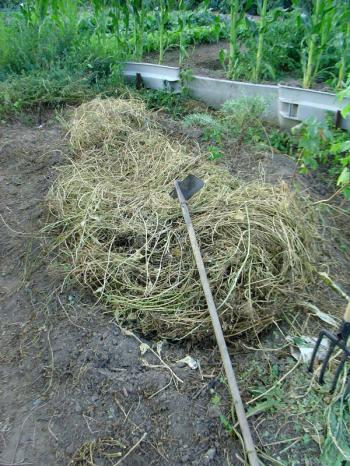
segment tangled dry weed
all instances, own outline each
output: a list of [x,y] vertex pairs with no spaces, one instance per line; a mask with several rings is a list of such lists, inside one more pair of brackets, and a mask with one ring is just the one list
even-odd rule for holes
[[169,140],[160,130],[140,101],[111,99],[93,101],[78,108],[72,122],[70,134],[71,145],[76,155],[70,164],[62,168],[49,196],[52,222],[45,229],[55,233],[55,244],[62,262],[68,265],[69,273],[111,307],[118,321],[146,334],[156,334],[160,337],[177,339],[188,337],[202,339],[212,335],[211,325],[178,201],[169,196],[175,178],[183,178],[190,172],[205,179],[205,188],[190,201],[191,213],[211,285],[226,336],[230,337],[250,330],[259,332],[285,311],[293,308],[297,296],[311,279],[314,253],[315,226],[310,211],[285,185],[275,186],[259,183],[246,183],[233,178],[226,170],[206,160],[200,152],[190,153],[179,143]]

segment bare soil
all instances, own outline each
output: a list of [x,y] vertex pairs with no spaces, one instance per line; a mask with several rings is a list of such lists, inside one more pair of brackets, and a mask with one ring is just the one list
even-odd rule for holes
[[[189,46],[187,50],[187,56],[183,64],[183,68],[191,68],[194,74],[216,78],[220,78],[225,79],[226,77],[225,73],[219,60],[219,52],[222,48],[227,49],[229,48],[229,41],[219,41],[218,43],[204,44],[198,44]],[[170,66],[179,66],[179,50],[174,48],[166,51],[163,64]],[[150,53],[144,57],[145,62],[152,63],[158,63],[159,56],[158,53]]]
[[[215,349],[195,349],[180,345],[165,344],[160,355],[183,382],[176,380],[169,370],[149,350],[142,357],[139,342],[132,336],[125,335],[82,290],[78,290],[68,284],[61,290],[62,277],[54,277],[48,270],[50,262],[43,252],[39,231],[45,217],[45,195],[55,175],[54,168],[65,161],[66,150],[63,133],[56,123],[48,121],[42,127],[29,127],[19,123],[0,127],[0,240],[1,262],[0,291],[1,322],[0,343],[1,347],[0,392],[0,465],[30,464],[39,466],[96,464],[100,466],[114,464],[136,446],[123,461],[123,465],[220,465],[225,464],[228,454],[232,464],[240,464],[234,454],[239,448],[217,420],[217,412],[212,409],[210,388],[224,389],[218,378],[221,370],[220,359]],[[177,362],[188,354],[199,360],[203,368],[199,371]]]
[[[0,466],[30,464],[36,466],[73,465],[103,465],[120,464],[133,466],[142,465],[242,465],[242,450],[238,441],[219,419],[220,414],[230,412],[218,351],[213,347],[192,347],[187,344],[164,343],[160,353],[162,361],[149,350],[141,354],[140,341],[146,343],[156,351],[156,343],[123,332],[100,305],[95,303],[89,294],[68,282],[62,285],[62,277],[52,274],[51,262],[54,258],[46,256],[40,232],[46,216],[45,196],[55,176],[55,167],[66,162],[67,149],[62,130],[56,121],[48,119],[39,127],[18,123],[0,126],[0,251],[1,257],[0,294],[1,321],[0,342],[1,347],[0,390]],[[232,349],[244,401],[253,398],[252,383],[265,383],[264,363],[288,367],[291,359],[288,351],[274,332],[265,335],[269,346],[282,346],[281,352],[250,352],[249,344],[238,342]],[[282,155],[264,155],[259,159],[233,154],[229,159],[232,171],[250,179],[264,177],[271,182],[290,179],[295,171],[294,162]],[[289,409],[268,417],[261,413],[251,417],[254,427],[254,436],[260,447],[277,444],[267,449],[277,454],[281,448],[277,439],[292,437]],[[293,458],[294,464],[318,465],[319,448],[315,442],[308,451],[309,458],[306,463],[304,446],[297,444],[285,454],[285,459]],[[349,244],[343,234],[328,255],[336,255],[329,262],[338,271],[339,283],[346,288],[346,256],[340,254],[340,244]],[[183,129],[180,123],[164,119],[162,126],[175,137],[185,137],[190,145],[199,135]],[[200,362],[200,369],[194,370],[179,362],[188,354]],[[301,189],[319,194],[319,190],[303,178],[300,182]],[[329,289],[319,296],[319,303],[330,297]]]

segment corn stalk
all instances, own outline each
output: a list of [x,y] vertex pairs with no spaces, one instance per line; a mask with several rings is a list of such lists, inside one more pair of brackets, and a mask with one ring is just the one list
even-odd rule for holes
[[164,57],[164,48],[166,40],[166,24],[169,18],[169,8],[170,10],[169,2],[166,0],[160,0],[159,5],[159,64],[163,63]]
[[310,88],[319,70],[322,56],[327,47],[331,32],[333,13],[334,8],[332,0],[315,0],[315,4],[311,15],[308,22],[304,21],[306,26],[306,36],[304,40],[307,44],[307,61],[304,69],[303,84],[303,88]]
[[329,40],[331,39],[332,28],[334,28],[334,21],[333,8],[332,1],[326,3],[325,7],[328,9],[326,11],[323,7],[322,17],[322,21],[320,34],[319,45],[317,51],[317,56],[314,73],[314,77],[316,77],[319,71],[323,52],[327,49]]
[[343,88],[345,86],[345,82],[347,73],[347,69],[349,66],[349,58],[350,52],[349,54],[350,46],[350,20],[347,25],[344,42],[344,49],[342,50],[342,54],[339,68],[338,81],[337,87],[339,88]]
[[45,18],[48,13],[49,7],[49,0],[36,0],[36,8],[37,14],[41,21]]
[[121,14],[121,8],[119,4],[119,2],[114,2],[117,3],[113,6],[112,6],[110,10],[109,15],[112,21],[112,29],[117,41],[118,47],[119,49],[121,46],[122,40],[120,32]]
[[266,19],[267,15],[267,8],[268,0],[263,0],[260,16],[258,43],[256,59],[256,63],[253,75],[254,82],[258,82],[260,76],[262,60],[263,56],[264,38],[266,30],[267,23]]
[[78,33],[79,25],[79,7],[78,3],[73,1],[57,0],[51,0],[51,16],[59,28],[62,35],[66,35],[69,34],[74,35]]
[[229,78],[234,79],[235,77],[235,70],[238,57],[238,53],[237,34],[240,16],[239,13],[239,0],[231,0],[230,17],[230,36],[229,57],[228,74]]
[[143,41],[144,29],[145,15],[146,11],[145,6],[143,0],[132,0],[132,8],[134,16],[134,44],[135,42],[134,54],[136,59],[141,59],[143,55]]
[[43,22],[48,13],[49,7],[49,0],[36,0],[33,2],[27,1],[20,4],[20,9],[21,13],[24,17],[27,22],[33,24],[38,24]]
[[338,37],[337,45],[341,55],[340,60],[338,64],[338,68],[337,89],[341,89],[345,87],[346,80],[347,76],[350,66],[350,6],[344,5],[343,3],[343,10],[340,15],[339,20],[339,27],[340,31]]
[[92,4],[94,9],[94,12],[95,16],[98,16],[101,11],[102,10],[104,5],[103,0],[92,0]]
[[187,54],[186,53],[186,43],[184,31],[185,29],[186,23],[185,14],[184,16],[185,8],[185,4],[184,0],[180,0],[179,3],[179,11],[180,13],[178,17],[179,33],[179,65],[181,66]]
[[124,0],[121,4],[121,8],[123,13],[124,36],[124,47],[126,48],[125,52],[129,52],[129,38],[130,18],[130,12],[128,2],[128,0]]

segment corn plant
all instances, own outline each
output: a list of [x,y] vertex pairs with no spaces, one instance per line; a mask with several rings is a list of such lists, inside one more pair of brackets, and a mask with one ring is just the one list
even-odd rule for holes
[[123,50],[124,54],[128,54],[130,47],[130,36],[129,38],[130,30],[130,13],[129,2],[126,0],[115,0],[111,4],[109,15],[112,21],[112,29],[117,41],[118,46]]
[[[350,141],[346,132],[335,128],[331,118],[325,121],[319,121],[315,118],[311,118],[293,128],[292,133],[297,136],[298,156],[297,162],[301,173],[307,173],[311,170],[317,170],[319,166],[326,168],[336,184],[338,188],[337,193],[341,193],[348,199],[350,199]],[[341,113],[345,117],[348,111],[345,107]]]
[[[343,192],[345,197],[350,201],[350,138],[345,136],[343,140],[337,144],[332,144],[331,151],[335,157],[339,157],[340,162],[342,169],[338,177],[337,181],[337,185],[341,188]],[[350,74],[349,74],[347,83],[345,89],[338,94],[338,99],[342,102],[344,98],[350,99]],[[344,106],[341,113],[343,118],[346,118],[350,113],[350,102]]]
[[[249,8],[253,2],[251,0],[245,1],[235,0],[231,0],[230,7],[230,19],[229,42],[230,42],[228,56],[228,63],[227,74],[230,79],[235,79],[236,75],[237,67],[239,59],[239,50],[238,33],[239,29],[243,24],[246,21],[245,16],[245,11],[249,9]],[[225,62],[226,52],[220,50],[219,56],[220,62]]]
[[258,39],[258,43],[256,59],[256,64],[253,78],[256,83],[259,79],[263,54],[264,38],[266,32],[267,22],[266,20],[268,0],[263,0],[260,15],[259,34]]
[[0,51],[1,49],[0,58],[0,67],[4,67],[8,64],[8,60],[11,53],[11,50],[9,44],[9,38],[10,40],[9,34],[4,21],[0,15]]
[[237,34],[239,23],[241,18],[240,9],[240,4],[239,0],[231,0],[230,17],[230,36],[229,57],[228,74],[231,79],[235,79],[235,70],[237,62],[238,56],[238,51]]
[[[334,11],[334,4],[333,0],[315,0],[315,2],[311,12],[308,12],[298,6],[299,10],[298,22],[299,26],[305,30],[305,36],[303,42],[305,47],[306,59],[303,65],[303,88],[310,88],[319,70],[322,57],[327,50],[332,30],[332,26]],[[299,6],[299,1],[295,3]]]
[[[348,19],[345,30],[343,33],[343,46],[341,49],[341,58],[339,67],[338,82],[337,87],[340,88],[344,87],[345,83],[345,78],[346,74],[349,69],[350,55],[350,19]],[[349,10],[348,14],[350,12],[350,8]]]
[[94,13],[96,17],[103,9],[104,5],[104,4],[103,0],[90,0],[92,1],[92,5],[94,9]]
[[338,2],[336,10],[337,22],[337,30],[335,44],[336,48],[340,53],[340,59],[337,65],[338,68],[337,85],[336,84],[337,89],[341,89],[345,87],[345,83],[347,74],[350,69],[350,5],[348,5],[344,2]]
[[79,7],[78,3],[73,1],[57,0],[51,0],[51,17],[58,27],[61,35],[61,37],[68,36],[74,37],[74,35],[78,34],[80,20],[79,15]]
[[125,50],[128,54],[129,50],[129,38],[130,18],[130,12],[128,2],[127,0],[121,2],[121,7],[123,14],[124,37],[124,47],[127,49]]
[[[253,81],[258,82],[261,76],[262,70],[263,67],[268,70],[270,75],[274,75],[275,72],[272,66],[267,63],[264,59],[266,52],[266,33],[270,31],[270,26],[277,21],[283,10],[280,8],[274,8],[268,11],[268,0],[263,0],[259,5],[258,12],[260,13],[260,17],[258,27],[258,39],[256,56],[255,65],[253,71]],[[274,54],[273,50],[270,49],[270,54]]]
[[48,13],[49,7],[49,0],[36,0],[33,2],[27,1],[21,4],[20,5],[20,11],[28,23],[33,24],[37,24],[43,21]]
[[186,27],[186,19],[184,14],[185,10],[185,4],[184,0],[180,0],[179,3],[178,28],[179,26],[179,63],[180,67],[183,63],[183,62],[186,57],[186,44],[185,35],[184,31]]
[[133,13],[134,21],[134,42],[135,44],[134,55],[136,59],[141,59],[143,55],[143,45],[144,27],[146,11],[146,8],[143,0],[132,0],[131,4]]
[[171,11],[172,5],[171,0],[160,0],[159,5],[159,64],[163,63],[164,57],[164,53],[166,38],[166,24],[169,19],[169,12]]
[[52,16],[56,18],[58,20],[59,17],[62,10],[64,9],[65,3],[69,4],[72,2],[64,2],[64,0],[51,0],[51,2]]

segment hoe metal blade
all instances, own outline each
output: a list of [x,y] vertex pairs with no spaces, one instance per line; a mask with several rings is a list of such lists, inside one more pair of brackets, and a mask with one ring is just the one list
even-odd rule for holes
[[[202,189],[204,185],[204,181],[201,179],[191,174],[188,174],[185,179],[181,181],[181,180],[177,182],[177,183],[180,188],[183,195],[186,201],[188,200],[195,194]],[[177,196],[176,189],[175,189],[170,193],[171,197],[176,198]]]

